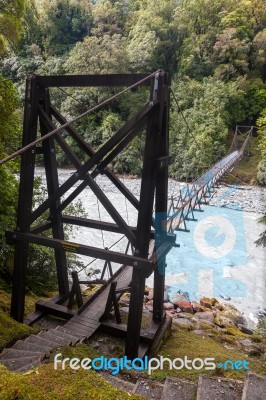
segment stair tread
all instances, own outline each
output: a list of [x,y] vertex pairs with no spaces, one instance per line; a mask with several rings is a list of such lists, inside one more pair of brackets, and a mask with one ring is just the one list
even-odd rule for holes
[[72,344],[76,344],[79,339],[79,338],[72,336],[69,333],[61,331],[61,330],[54,329],[48,332],[54,334],[60,338],[65,339],[63,340],[67,340]]
[[104,379],[111,383],[112,385],[120,389],[124,390],[128,392],[132,392],[134,390],[135,384],[120,378],[109,373],[104,371],[99,371],[99,373],[102,377]]
[[53,349],[55,347],[55,343],[44,338],[36,335],[31,335],[24,341],[36,344],[40,344],[41,346],[50,347],[48,348]]
[[244,387],[242,400],[261,400],[266,398],[266,377],[264,376],[259,376],[253,373],[249,372],[246,375],[246,379],[244,383]]
[[9,369],[14,371],[28,364],[35,362],[41,362],[41,357],[39,356],[32,356],[30,357],[24,357],[20,359],[15,359],[1,360],[1,363]]
[[141,396],[148,399],[160,400],[162,396],[163,389],[163,385],[157,382],[155,382],[145,379],[139,379],[136,384],[134,388],[133,393]]
[[199,378],[197,397],[197,400],[204,400],[208,399],[217,400],[223,399],[230,400],[242,400],[243,385],[244,386],[243,382],[235,380],[223,378],[213,377],[205,375],[200,375]]
[[36,361],[25,365],[20,368],[16,369],[14,372],[18,373],[23,372],[25,372],[40,365],[41,363],[38,361]]
[[56,330],[63,333],[67,335],[71,338],[73,338],[73,340],[76,339],[77,341],[81,338],[78,336],[72,335],[69,329],[68,329],[60,326],[56,328]]
[[68,339],[64,339],[58,335],[50,333],[49,331],[45,331],[47,332],[42,332],[38,334],[38,337],[43,338],[53,343],[54,343],[54,347],[58,346],[59,345],[63,346],[64,345],[68,345],[72,342]]
[[24,350],[14,349],[10,348],[12,349],[4,349],[1,355],[0,356],[0,362],[4,359],[12,359],[25,357],[30,356],[45,356],[45,353],[43,352],[36,352],[29,350]]
[[192,382],[177,378],[167,377],[165,381],[162,398],[162,400],[174,400],[178,399],[187,400],[193,400],[196,398],[197,388],[197,384]]
[[67,326],[67,330],[68,328],[70,332],[73,332],[73,334],[79,334],[81,336],[90,336],[92,331],[94,332],[95,331],[92,327],[91,329],[87,328],[83,329],[85,328],[80,327],[80,325],[76,324],[73,323],[73,324]]
[[51,351],[51,347],[43,346],[29,342],[28,342],[20,340],[15,343],[15,345],[11,348],[14,349],[25,350],[30,351],[45,352],[43,353],[49,354]]

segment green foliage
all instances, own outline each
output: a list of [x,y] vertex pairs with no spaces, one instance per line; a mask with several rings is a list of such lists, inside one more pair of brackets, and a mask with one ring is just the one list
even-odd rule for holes
[[[143,398],[132,393],[128,393],[113,386],[106,380],[104,380],[96,371],[80,369],[74,372],[68,367],[63,370],[55,370],[52,364],[40,366],[37,370],[29,372],[25,374],[18,374],[12,373],[2,366],[0,368],[1,390],[1,400],[9,400],[17,398],[21,400],[64,400],[68,400],[77,399],[84,400],[88,399],[93,400],[140,400]],[[79,345],[75,350],[79,353]]]
[[235,121],[240,121],[243,115],[243,111],[239,105],[242,103],[244,94],[239,88],[236,83],[227,83],[211,78],[204,78],[202,82],[190,79],[182,80],[175,80],[173,83],[173,90],[178,101],[179,108],[178,110],[173,99],[173,109],[171,114],[170,135],[170,144],[172,153],[176,155],[176,163],[173,163],[170,169],[172,175],[180,179],[189,178],[194,178],[209,167],[225,154],[226,148],[226,141],[228,134],[228,127]]
[[[5,230],[15,226],[18,182],[15,174],[17,170],[17,166],[16,162],[11,162],[6,165],[0,167],[0,240],[0,273],[4,270],[10,259],[11,253],[10,247],[5,244]],[[6,155],[15,150],[18,146],[19,140],[19,136],[21,132],[20,119],[16,112],[17,100],[16,90],[11,82],[0,82],[0,136],[0,157],[1,159]]]
[[11,0],[13,1],[5,0],[1,0],[0,9],[0,55],[4,53],[9,45],[16,43],[18,39],[22,29],[22,22],[24,15],[26,0]]
[[[11,318],[4,312],[0,309],[0,352],[6,346],[12,344],[17,340],[22,339],[26,337],[31,333],[32,333],[32,329],[28,326],[19,323],[15,321]],[[2,291],[0,294],[1,298],[2,296]]]
[[259,138],[259,146],[258,146],[261,156],[261,160],[258,167],[258,176],[257,176],[259,183],[265,186],[266,186],[266,107],[261,114],[261,116],[257,121],[258,130]]
[[84,73],[125,73],[127,70],[126,41],[120,34],[109,35],[105,34],[99,38],[95,36],[86,37],[83,42],[78,43],[70,53],[66,66],[67,72]]
[[86,12],[89,11],[79,6],[78,1],[68,0],[53,0],[45,3],[45,12],[41,14],[40,19],[41,34],[42,34],[44,47],[47,54],[52,56],[61,55],[70,50],[76,42],[81,41],[86,35],[90,33],[91,25],[91,14]]

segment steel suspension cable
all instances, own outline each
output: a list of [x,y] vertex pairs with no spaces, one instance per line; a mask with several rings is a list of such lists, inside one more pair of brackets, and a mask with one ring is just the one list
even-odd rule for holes
[[134,88],[157,74],[161,70],[158,70],[130,86],[129,86],[118,93],[114,95],[103,101],[94,107],[90,108],[78,116],[69,121],[57,128],[27,145],[1,160],[0,161],[0,166],[4,164],[14,158],[22,154],[26,151],[32,148],[37,144],[45,140],[61,131],[66,128],[70,125],[78,121],[85,116],[97,110],[103,106],[110,103],[110,102],[119,97],[123,94]]
[[[92,260],[87,264],[83,267],[77,272],[78,274],[88,267],[92,264],[97,260],[99,259],[97,258],[95,258]],[[108,246],[108,250],[110,250],[121,241],[125,238],[125,235],[122,236],[115,242],[109,247]]]

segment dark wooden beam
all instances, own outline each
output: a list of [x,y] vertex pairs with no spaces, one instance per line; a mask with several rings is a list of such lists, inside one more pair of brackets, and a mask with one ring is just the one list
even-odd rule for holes
[[[110,232],[119,233],[123,233],[122,229],[116,224],[108,222],[89,219],[78,217],[71,216],[67,215],[63,215],[62,219],[63,223],[75,225],[90,228],[107,231]],[[129,227],[135,234],[136,230],[136,227],[130,226]],[[151,239],[153,237],[152,233],[151,235]]]
[[44,221],[36,226],[35,226],[30,229],[30,233],[38,234],[43,232],[49,229],[51,229],[52,225],[52,222],[47,220],[45,221]]
[[[23,228],[28,231],[30,228],[30,223],[29,219],[31,214],[33,194],[35,155],[34,150],[30,150],[22,154],[21,160],[20,179],[19,196],[17,216],[17,229],[23,231]],[[11,317],[20,322],[23,322],[25,297],[26,273],[28,258],[29,247],[27,243],[17,242],[15,246],[14,263],[11,306]],[[36,76],[32,76],[27,79],[26,84],[25,102],[22,146],[25,146],[36,140],[37,134],[37,120],[38,92],[36,82]]]
[[153,311],[153,321],[160,322],[164,315],[163,305],[164,299],[165,281],[166,255],[172,247],[175,242],[175,235],[171,238],[166,236],[166,232],[165,228],[166,224],[168,204],[168,166],[171,160],[169,156],[169,117],[170,89],[168,84],[169,74],[164,74],[162,89],[159,94],[162,107],[161,123],[161,131],[159,151],[159,156],[157,160],[157,165],[159,169],[157,172],[156,181],[155,206],[155,226],[156,248],[155,254],[151,258],[155,260],[154,277],[154,288]]
[[[130,86],[149,76],[149,74],[105,74],[101,75],[75,75],[53,76],[36,76],[38,85],[45,87],[109,87]],[[152,79],[148,79],[139,86],[150,86],[151,80]]]
[[146,117],[150,113],[153,108],[153,104],[148,104],[136,115],[133,117],[113,136],[76,172],[59,187],[59,189],[40,205],[31,215],[28,219],[24,221],[24,224],[32,223],[46,211],[55,201],[59,199],[71,188],[81,179],[83,179],[89,170],[100,162],[104,156],[108,153],[124,138],[139,121]]
[[[127,327],[127,325],[122,323],[118,324],[114,323],[111,321],[106,320],[101,322],[101,325],[100,330],[105,333],[113,336],[122,338],[126,337]],[[146,343],[150,344],[153,340],[154,334],[150,333],[145,330],[141,330],[140,333],[140,340],[142,343]]]
[[[93,192],[102,204],[106,210],[113,219],[121,229],[122,231],[132,244],[135,245],[135,236],[121,216],[112,203],[94,180],[92,174],[86,173],[84,179]],[[69,159],[74,165],[78,170],[82,168],[82,163],[64,139],[58,134],[55,138]],[[45,110],[40,109],[40,119],[43,124],[49,129],[55,129],[55,126],[49,117],[44,111]],[[57,206],[57,214],[61,216],[59,212]],[[135,130],[133,129],[133,130],[135,134]],[[112,154],[112,152],[108,155]]]
[[6,232],[6,237],[9,244],[12,244],[17,242],[32,243],[41,245],[46,247],[50,247],[56,249],[63,249],[66,251],[101,259],[121,264],[132,266],[135,268],[146,269],[150,270],[151,266],[150,261],[144,258],[129,255],[109,250],[101,249],[94,247],[67,241],[63,241],[58,239],[41,236],[28,233],[14,232]]
[[[59,181],[56,154],[55,141],[53,136],[43,141],[44,162],[47,186],[48,193],[48,197],[52,196],[59,188]],[[55,258],[57,274],[57,278],[59,293],[63,295],[69,293],[69,285],[68,278],[67,261],[65,251],[63,248],[55,248]],[[50,214],[53,218],[52,223],[52,233],[54,238],[64,240],[64,233],[62,221],[62,213],[58,211],[58,207],[60,204],[60,199],[57,199],[49,205]],[[48,89],[42,89],[38,91],[40,96],[39,105],[39,112],[41,110],[46,113],[48,118],[51,117],[50,112],[50,98]],[[41,135],[45,136],[50,130],[40,117],[40,120],[39,118]]]
[[[149,253],[150,233],[152,225],[152,218],[156,177],[156,161],[159,155],[159,149],[161,129],[161,121],[163,109],[162,105],[158,96],[162,89],[162,78],[161,74],[157,74],[154,78],[151,88],[150,99],[150,104],[157,107],[157,113],[149,116],[145,144],[142,176],[140,198],[140,203],[138,216],[136,242],[135,253],[144,258],[148,258]],[[145,274],[143,270],[138,270],[134,269],[132,279],[132,288],[130,300],[128,320],[128,326],[125,352],[127,356],[131,360],[138,356],[139,350],[139,341],[142,317],[143,301],[145,289]]]
[[46,314],[54,315],[60,318],[66,319],[68,320],[72,318],[73,316],[77,315],[77,313],[69,309],[68,310],[66,306],[63,306],[58,304],[42,301],[37,301],[36,306],[36,311],[40,311]]
[[[118,189],[138,211],[139,206],[139,202],[133,194],[129,190],[107,166],[101,173],[105,174]],[[95,154],[95,152],[90,144],[86,142],[80,135],[71,125],[64,129],[66,130],[75,141],[80,149],[84,151],[90,157]],[[60,124],[65,124],[67,121],[55,107],[51,104],[51,113]]]

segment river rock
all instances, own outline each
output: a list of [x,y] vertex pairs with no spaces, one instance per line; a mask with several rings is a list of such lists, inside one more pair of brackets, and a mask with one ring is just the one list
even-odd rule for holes
[[191,302],[192,307],[194,312],[203,312],[204,310],[204,309],[201,305],[200,303],[195,302]]
[[219,314],[214,320],[215,324],[222,328],[227,328],[236,327],[236,326],[233,320],[228,317],[225,316],[221,314]]
[[184,312],[188,313],[193,314],[193,308],[190,302],[186,301],[187,302],[180,302],[179,304],[179,308]]
[[176,295],[173,301],[173,304],[179,306],[177,305],[181,302],[187,302],[188,300],[183,294],[180,294]]
[[194,325],[189,319],[185,318],[173,318],[172,321],[172,323],[181,327],[183,326],[194,327]]
[[211,309],[213,308],[211,307],[215,304],[216,300],[215,299],[207,298],[203,298],[201,299],[200,300],[200,304],[205,307]]
[[151,306],[153,306],[153,300],[148,300],[150,301],[147,301],[146,305]]
[[168,315],[168,316],[173,318],[174,317],[176,316],[176,312],[173,308],[173,310],[166,310],[166,315]]
[[205,311],[203,312],[197,313],[195,316],[197,319],[210,321],[213,322],[214,322],[214,315],[212,311]]
[[214,307],[220,311],[223,311],[223,305],[221,303],[217,302],[214,304]]
[[147,298],[148,302],[149,300],[153,300],[154,294],[154,293],[153,289],[149,289],[149,295],[148,293]]
[[223,304],[223,316],[227,317],[233,321],[235,325],[239,325],[238,324],[244,325],[245,320],[241,312],[234,307],[233,305],[229,304]]
[[249,335],[253,335],[253,331],[250,329],[249,329],[243,325],[242,324],[238,324],[237,326],[240,331],[244,333]]
[[170,310],[174,309],[174,305],[172,303],[168,302],[164,303],[163,306],[164,310]]

